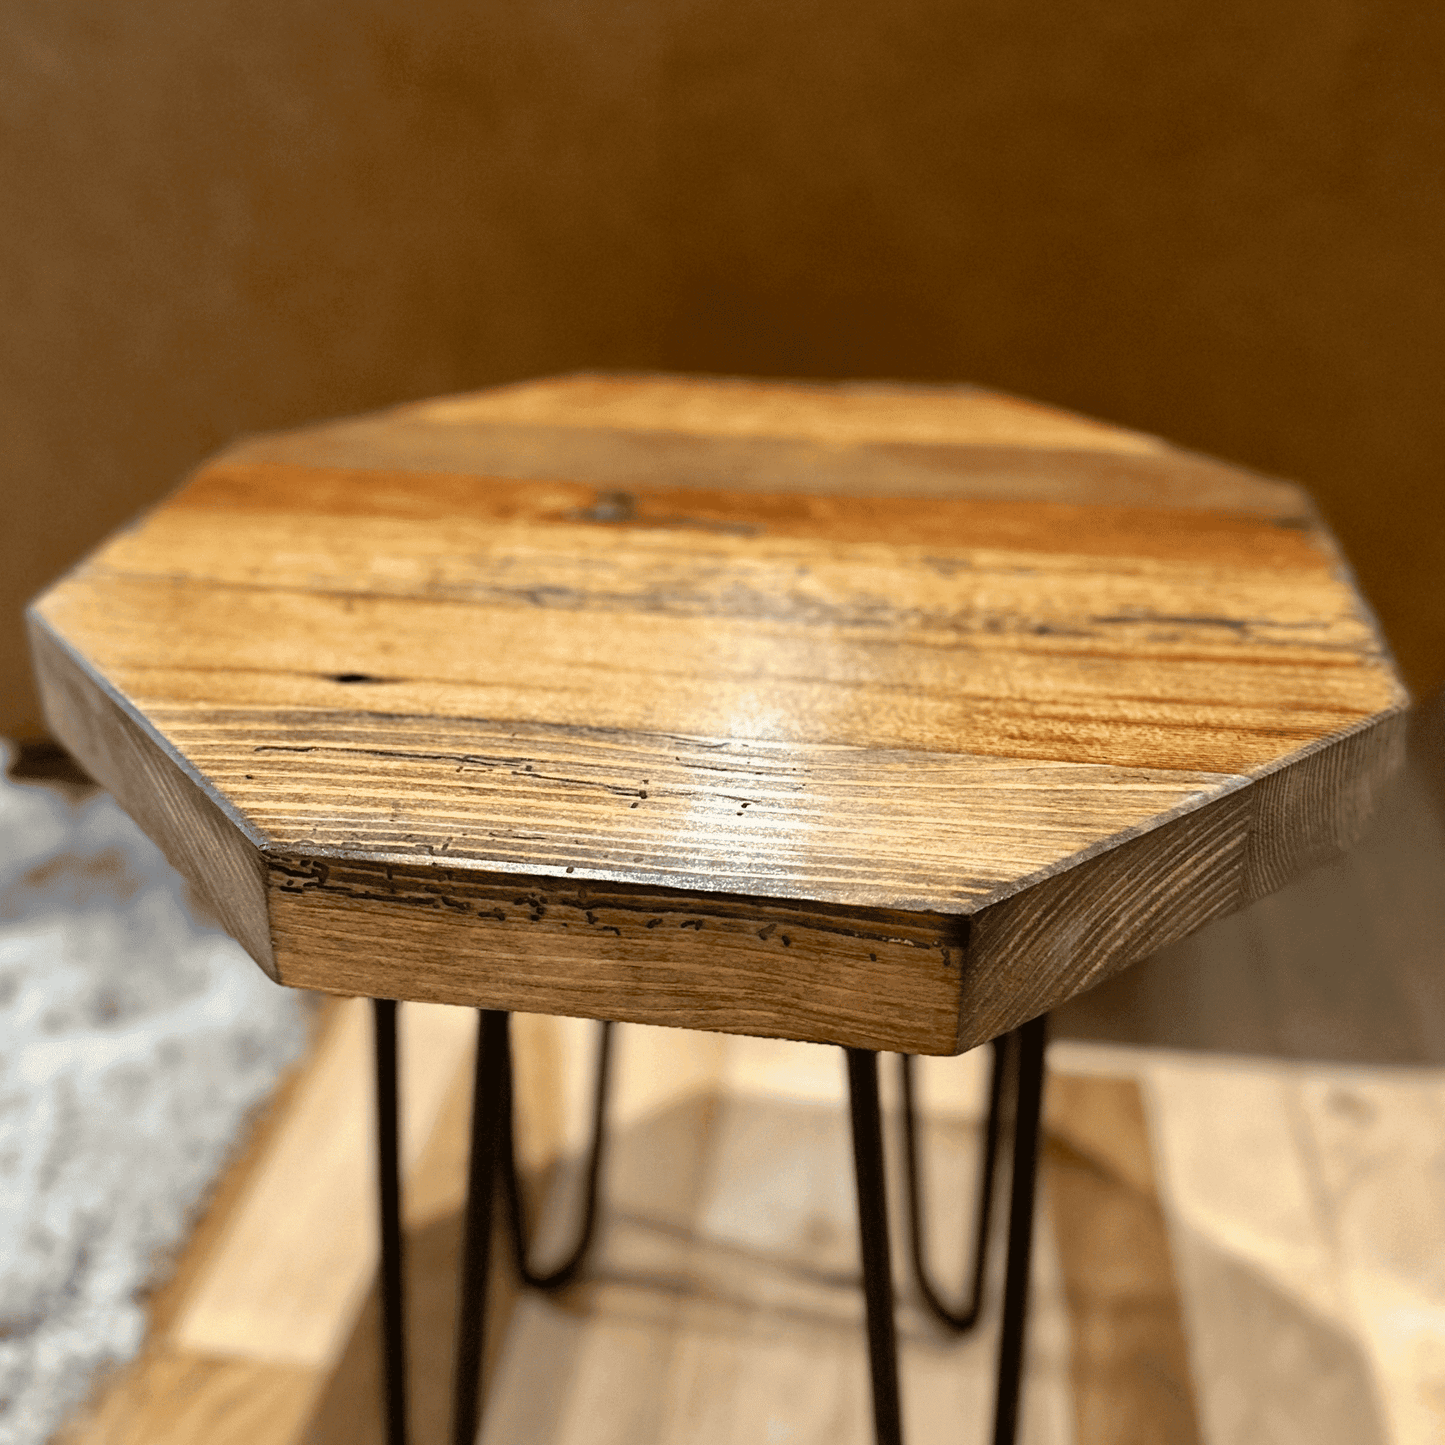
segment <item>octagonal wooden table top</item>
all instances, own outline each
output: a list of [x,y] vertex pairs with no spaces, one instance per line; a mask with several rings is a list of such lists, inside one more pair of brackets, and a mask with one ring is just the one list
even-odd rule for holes
[[1036,1015],[1122,965],[1255,898],[1349,841],[1399,752],[1402,686],[1334,544],[1302,491],[1098,422],[976,389],[575,376],[461,396],[245,442],[220,456],[41,597],[30,610],[36,668],[53,730],[149,831],[262,966],[281,982],[326,990],[638,1021],[931,1053],[962,1050]]

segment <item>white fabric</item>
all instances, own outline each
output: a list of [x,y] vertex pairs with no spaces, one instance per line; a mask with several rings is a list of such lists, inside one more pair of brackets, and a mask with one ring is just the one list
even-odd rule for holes
[[306,999],[273,985],[239,947],[192,911],[184,883],[106,794],[73,802],[58,788],[5,780],[0,765],[0,1445],[41,1445],[90,1392],[97,1369],[125,1362],[139,1350],[145,1330],[143,1289],[163,1277],[245,1121],[307,1041]]

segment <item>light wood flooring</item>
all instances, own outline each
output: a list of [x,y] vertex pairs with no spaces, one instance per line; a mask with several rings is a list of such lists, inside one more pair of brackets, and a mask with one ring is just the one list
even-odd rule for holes
[[[1445,1081],[1436,1076],[1189,1059],[1060,1042],[1052,1048],[1047,1149],[1022,1439],[1032,1445],[1429,1442],[1441,1439],[1445,1320],[1437,1302],[1445,1208],[1428,1170],[1445,1123]],[[486,1444],[601,1445],[607,1442],[869,1441],[867,1401],[841,1062],[824,1048],[633,1028],[621,1033],[603,1229],[589,1280],[560,1300],[516,1295],[499,1270]],[[380,1442],[366,1109],[365,1005],[334,1009],[317,1052],[225,1182],[174,1283],[157,1298],[150,1350],[66,1437],[66,1445]],[[415,1439],[444,1441],[467,1106],[467,1017],[434,1006],[406,1009],[409,1098],[408,1203]],[[985,1441],[996,1319],[961,1343],[939,1336],[903,1283],[900,1316],[907,1418],[914,1441]],[[923,1065],[933,1242],[944,1276],[956,1278],[982,1090],[981,1065],[971,1058]],[[521,1019],[519,1057],[572,1047],[564,1097],[536,1097],[522,1116],[536,1166],[539,1143],[579,1144],[569,1123],[584,1118],[590,1026]],[[555,1167],[538,1250],[556,1249],[571,1220],[576,1168]]]
[[[485,1442],[868,1440],[869,1415],[841,1057],[836,1050],[636,1027],[618,1038],[604,1222],[588,1281],[560,1300],[515,1295],[503,1271],[493,1302],[496,1337]],[[333,1007],[311,1060],[286,1089],[224,1184],[172,1283],[157,1297],[149,1352],[105,1390],[66,1443],[379,1441],[368,1113],[369,1017],[364,1002]],[[1049,1187],[1065,1228],[1044,1221],[1036,1280],[1025,1439],[1040,1442],[1117,1439],[1121,1419],[1137,1440],[1197,1439],[1186,1350],[1138,1086],[1127,1080],[1058,1075],[1052,1083]],[[464,1166],[472,1015],[437,1005],[403,1009],[414,1424],[419,1442],[444,1439],[452,1298]],[[536,1247],[542,1255],[568,1232],[595,1034],[590,1024],[524,1016],[517,1021],[522,1129],[533,1174],[553,1177]],[[981,1437],[988,1416],[995,1321],[961,1344],[939,1335],[904,1290],[900,1319],[908,1416],[915,1440]],[[983,1083],[981,1058],[923,1064],[930,1214],[944,1276],[958,1275]]]

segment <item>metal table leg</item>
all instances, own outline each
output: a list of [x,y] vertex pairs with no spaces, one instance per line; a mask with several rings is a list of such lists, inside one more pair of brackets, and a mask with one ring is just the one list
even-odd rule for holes
[[876,1445],[903,1445],[887,1212],[886,1187],[876,1052],[846,1049],[860,1237],[866,1310]]
[[[480,1010],[461,1282],[453,1421],[453,1445],[474,1445],[481,1418],[481,1371],[494,1199],[500,1171],[514,1253],[523,1280],[544,1289],[559,1288],[575,1277],[595,1229],[610,1065],[611,1025],[602,1026],[583,1219],[575,1247],[559,1267],[543,1273],[528,1262],[515,1159],[509,1018],[505,1012]],[[887,1212],[886,1183],[876,1052],[846,1048],[876,1445],[903,1445]],[[1041,1016],[1014,1033],[1018,1057],[1008,1252],[993,1438],[995,1445],[1013,1445],[1016,1434],[1025,1333],[1047,1020]],[[374,1000],[387,1445],[406,1445],[404,1329],[398,1156],[396,1004]],[[1000,1121],[1006,1040],[999,1040],[993,1058],[970,1301],[958,1312],[944,1305],[929,1279],[922,1251],[923,1218],[912,1079],[905,1059],[903,1076],[912,1249],[921,1287],[932,1312],[953,1329],[968,1329],[977,1319],[982,1297]]]
[[[860,1231],[877,1445],[902,1445],[902,1430],[888,1240],[884,1162],[875,1053],[848,1049],[848,1062]],[[1008,1250],[993,1432],[994,1445],[1013,1445],[1016,1435],[1025,1336],[1047,1020],[1042,1016],[1009,1035],[1017,1060]],[[999,1136],[1004,1050],[995,1052],[974,1265],[973,1297],[965,1311],[954,1312],[927,1293],[931,1288],[922,1259],[918,1155],[911,1083],[905,1067],[904,1125],[907,1142],[912,1242],[915,1261],[930,1309],[952,1329],[974,1324],[986,1268],[990,1179]]]
[[574,1247],[558,1265],[547,1271],[537,1270],[529,1260],[515,1148],[511,1057],[509,1040],[506,1052],[506,1098],[502,1113],[503,1139],[501,1151],[502,1178],[514,1259],[519,1278],[528,1285],[546,1291],[560,1290],[573,1281],[581,1267],[594,1235],[598,1209],[599,1184],[606,1129],[606,1109],[609,1086],[613,1023],[604,1021],[600,1026],[596,1080],[593,1103],[591,1140],[586,1170],[583,1215]]
[[982,1312],[997,1162],[999,1153],[1003,1087],[1009,1035],[990,1044],[989,1106],[980,1158],[972,1258],[964,1277],[971,1282],[964,1302],[956,1309],[947,1304],[934,1283],[925,1258],[926,1229],[917,1130],[912,1055],[899,1055],[904,1132],[910,1248],[917,1287],[928,1309],[943,1325],[960,1334],[973,1330]]
[[485,1338],[485,1321],[498,1158],[504,1132],[504,1107],[507,1101],[508,1013],[483,1009],[479,1013],[478,1048],[474,1082],[470,1155],[461,1268],[456,1355],[454,1371],[453,1445],[474,1445],[480,1422],[482,1401],[481,1376]]
[[384,1404],[387,1445],[405,1445],[407,1432],[406,1368],[403,1254],[400,1208],[397,1040],[397,1004],[390,1000],[373,1000],[376,1117],[378,1152],[378,1197],[381,1250],[381,1324]]
[[994,1445],[1012,1445],[1016,1437],[1031,1260],[1039,1133],[1044,1074],[1047,1016],[1042,1016],[1018,1029],[1018,1070],[1008,1250],[993,1432]]

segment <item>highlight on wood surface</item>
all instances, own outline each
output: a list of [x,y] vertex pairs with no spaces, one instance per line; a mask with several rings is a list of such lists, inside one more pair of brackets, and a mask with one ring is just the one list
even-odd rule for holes
[[1403,689],[1335,546],[1302,491],[1101,423],[972,388],[845,386],[586,376],[520,385],[241,443],[39,598],[29,620],[50,725],[188,874],[259,963],[283,982],[336,991],[628,1020],[929,1053],[953,1053],[1002,1032],[1205,922],[1273,889],[1354,837],[1400,752]]

